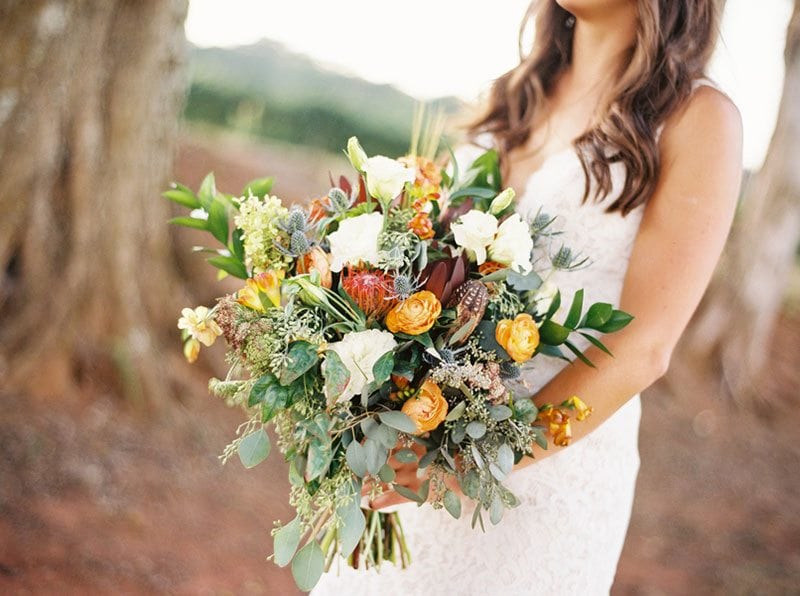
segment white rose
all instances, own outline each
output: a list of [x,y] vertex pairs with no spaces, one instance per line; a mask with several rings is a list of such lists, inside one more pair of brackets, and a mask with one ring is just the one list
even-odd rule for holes
[[376,264],[378,259],[378,238],[383,226],[383,214],[376,212],[371,213],[345,219],[340,222],[337,230],[328,236],[332,258],[331,271],[338,272],[347,264],[355,265],[359,260],[372,264]]
[[397,342],[389,331],[371,329],[365,331],[346,333],[341,341],[328,344],[328,349],[335,351],[349,371],[350,378],[342,394],[336,398],[337,402],[347,401],[356,395],[361,394],[367,385],[374,381],[373,367],[379,358],[396,347]]
[[413,182],[417,176],[415,170],[407,167],[398,161],[384,156],[379,155],[368,158],[362,165],[362,170],[366,178],[367,188],[370,195],[383,202],[388,202],[394,199],[403,189],[407,182]]
[[456,244],[467,249],[469,256],[475,259],[478,265],[486,261],[486,247],[491,244],[497,231],[498,220],[490,214],[477,210],[471,210],[460,217],[458,221],[451,224],[451,228]]
[[545,315],[549,309],[558,290],[557,286],[551,282],[547,281],[542,284],[534,293],[534,299],[536,303],[536,313],[539,317]]
[[489,259],[508,266],[519,272],[528,273],[532,269],[531,254],[533,243],[529,225],[521,219],[519,214],[514,213],[500,224],[495,238],[488,248]]

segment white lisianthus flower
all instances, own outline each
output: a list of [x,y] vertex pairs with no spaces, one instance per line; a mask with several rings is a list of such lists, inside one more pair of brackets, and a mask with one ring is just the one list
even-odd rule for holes
[[374,382],[373,367],[379,358],[396,347],[397,343],[390,331],[371,329],[363,331],[347,333],[340,341],[328,344],[327,349],[335,351],[349,371],[350,378],[343,392],[336,398],[336,402],[344,402],[361,393],[369,383]]
[[557,286],[550,281],[546,281],[534,292],[534,299],[536,302],[536,313],[539,317],[545,315],[549,309],[558,290]]
[[381,155],[368,158],[362,165],[362,170],[365,175],[369,194],[384,203],[391,201],[402,191],[406,183],[415,181],[416,175],[415,170],[406,166],[398,161]]
[[486,247],[491,244],[497,231],[498,222],[494,216],[478,210],[473,209],[460,217],[457,222],[450,224],[456,244],[467,249],[469,257],[473,259],[480,265],[486,261]]
[[529,225],[521,219],[519,213],[514,213],[503,221],[498,228],[496,236],[488,248],[488,255],[491,260],[506,265],[519,272],[528,273],[532,269],[531,254],[533,243]]
[[337,230],[328,236],[332,258],[331,271],[338,272],[347,264],[355,265],[359,260],[372,264],[377,264],[378,258],[378,238],[383,226],[383,214],[374,212],[342,220]]

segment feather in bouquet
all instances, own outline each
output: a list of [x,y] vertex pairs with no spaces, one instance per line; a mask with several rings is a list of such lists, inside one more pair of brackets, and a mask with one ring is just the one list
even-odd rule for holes
[[[210,175],[196,193],[178,184],[164,195],[192,211],[172,223],[209,231],[221,245],[207,261],[225,273],[243,279],[241,290],[221,298],[213,308],[184,309],[178,325],[184,334],[184,352],[189,361],[221,334],[228,343],[230,371],[225,380],[211,379],[210,390],[249,414],[223,455],[223,461],[235,454],[250,469],[268,456],[271,442],[263,426],[272,422],[288,467],[295,518],[274,530],[274,562],[291,566],[298,587],[309,591],[337,555],[357,567],[379,566],[386,559],[406,566],[410,561],[399,514],[362,510],[360,497],[391,489],[420,505],[427,502],[459,518],[463,496],[474,501],[472,524],[497,523],[517,499],[503,484],[517,461],[533,454],[534,445],[569,444],[571,414],[581,421],[591,410],[576,396],[559,405],[537,408],[528,395],[514,395],[508,388],[522,365],[542,356],[565,358],[564,348],[591,365],[569,339],[576,332],[603,349],[601,342],[588,332],[611,333],[624,327],[632,317],[601,302],[584,310],[583,291],[576,292],[565,320],[555,321],[561,294],[543,288],[544,269],[535,272],[530,259],[534,244],[547,236],[550,219],[541,214],[531,225],[514,212],[512,189],[501,190],[497,154],[488,150],[461,174],[453,158],[448,169],[433,162],[436,141],[397,160],[381,156],[368,157],[354,137],[346,151],[356,172],[351,182],[345,178],[306,208],[285,206],[270,193],[271,179],[255,180],[238,198],[217,191]],[[401,462],[417,462],[426,478],[417,492],[396,483],[390,456]],[[566,252],[546,267],[571,268],[585,264]]]

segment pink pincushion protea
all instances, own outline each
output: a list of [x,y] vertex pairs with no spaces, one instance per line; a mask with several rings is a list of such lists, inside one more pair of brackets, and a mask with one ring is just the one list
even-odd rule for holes
[[391,299],[389,290],[392,286],[392,277],[380,270],[355,267],[347,267],[342,274],[342,286],[345,291],[363,311],[368,318],[382,318],[391,308],[395,304],[396,300]]

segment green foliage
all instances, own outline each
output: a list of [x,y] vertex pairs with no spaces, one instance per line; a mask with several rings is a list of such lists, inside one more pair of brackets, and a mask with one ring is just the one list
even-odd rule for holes
[[274,561],[279,567],[284,567],[290,563],[296,551],[300,541],[301,535],[301,521],[299,515],[275,532],[273,540],[274,550]]
[[313,540],[307,544],[297,553],[292,561],[292,574],[299,589],[308,592],[315,586],[322,574],[324,567],[324,555],[319,543]]
[[245,468],[251,468],[260,463],[268,457],[270,450],[270,441],[266,432],[262,427],[257,430],[243,437],[238,446],[238,454],[241,462]]

